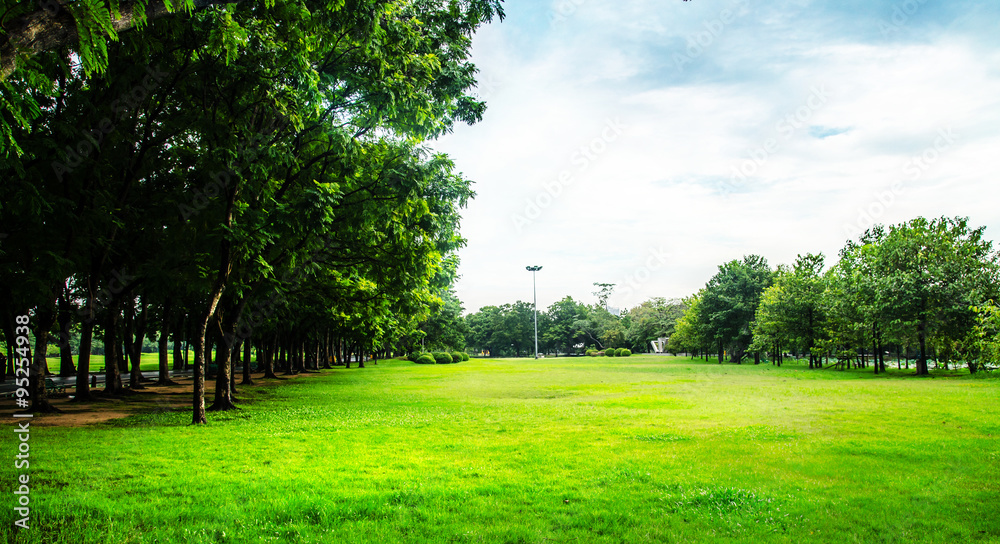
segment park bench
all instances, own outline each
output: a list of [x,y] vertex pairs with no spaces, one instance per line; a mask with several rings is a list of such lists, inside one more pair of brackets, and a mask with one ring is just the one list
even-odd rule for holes
[[58,393],[65,393],[66,389],[64,385],[55,383],[51,378],[45,378],[45,387],[47,392]]

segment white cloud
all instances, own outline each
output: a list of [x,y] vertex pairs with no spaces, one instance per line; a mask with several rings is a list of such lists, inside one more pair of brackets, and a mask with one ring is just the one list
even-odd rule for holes
[[[478,196],[464,215],[463,231],[470,244],[463,252],[458,292],[469,310],[531,297],[531,278],[524,265],[539,264],[539,304],[541,308],[567,295],[592,303],[592,282],[624,283],[612,298],[612,305],[627,307],[653,296],[682,297],[699,289],[723,262],[752,252],[764,255],[773,264],[792,261],[797,253],[824,251],[831,263],[851,230],[869,220],[894,223],[916,216],[968,215],[975,225],[1000,226],[993,199],[991,158],[1000,143],[1000,76],[994,68],[1000,55],[997,39],[968,27],[938,29],[921,40],[881,40],[877,24],[892,12],[892,3],[876,3],[867,18],[845,19],[804,2],[787,2],[766,8],[733,1],[735,15],[681,71],[673,60],[700,33],[708,32],[726,6],[675,2],[637,2],[615,6],[590,0],[566,0],[576,9],[550,25],[547,10],[510,3],[506,22],[482,30],[474,49],[490,108],[481,124],[462,128],[437,143],[476,184]],[[669,252],[668,261],[645,276],[650,252]],[[900,33],[921,28],[918,12]],[[954,140],[940,146],[942,130]],[[747,178],[733,177],[734,169],[743,169]]]

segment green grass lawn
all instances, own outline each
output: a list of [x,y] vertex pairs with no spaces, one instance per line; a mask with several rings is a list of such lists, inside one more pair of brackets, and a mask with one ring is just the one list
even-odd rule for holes
[[[625,359],[474,360],[456,365],[420,365],[391,360],[363,369],[338,369],[282,385],[243,388],[244,410],[210,415],[208,426],[189,427],[190,413],[163,411],[83,428],[36,427],[31,436],[32,530],[19,532],[12,541],[55,544],[286,542],[290,543],[461,542],[520,543],[756,542],[1000,542],[1000,414],[1000,381],[957,374],[919,379],[898,371],[874,378],[868,371],[809,370],[800,365],[723,365],[684,358],[637,356]],[[13,490],[13,466],[8,460],[0,469],[5,489]],[[1,532],[8,538],[14,512],[5,507]],[[13,456],[13,440],[4,440],[6,455]]]

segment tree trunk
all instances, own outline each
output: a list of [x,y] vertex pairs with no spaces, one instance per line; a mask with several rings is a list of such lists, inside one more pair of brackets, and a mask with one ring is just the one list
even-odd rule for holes
[[56,321],[55,310],[56,300],[54,296],[46,307],[39,307],[36,312],[34,328],[35,346],[29,378],[29,389],[31,405],[28,411],[35,413],[54,413],[60,411],[49,402],[45,385],[45,379],[47,367],[46,355],[48,342],[49,331]]
[[241,385],[254,385],[251,374],[252,370],[251,365],[251,339],[248,337],[243,340],[242,348],[243,346],[243,373]]
[[88,312],[88,316],[81,325],[81,335],[77,365],[77,380],[76,380],[74,401],[78,402],[90,400],[92,396],[90,392],[90,361],[92,346],[92,340],[94,324],[94,317]]
[[929,375],[928,365],[926,355],[926,321],[921,321],[917,327],[919,347],[920,350],[918,358],[916,362],[916,375]]
[[215,394],[215,398],[212,405],[208,409],[208,411],[224,411],[236,409],[232,396],[232,391],[230,387],[230,380],[231,370],[230,361],[232,349],[228,342],[223,337],[217,344],[215,359],[216,367]]
[[278,347],[278,335],[275,333],[273,340],[270,341],[265,354],[264,369],[264,378],[273,379],[277,379],[277,376],[274,372],[274,366],[275,358]]
[[331,353],[332,349],[331,342],[331,335],[328,329],[324,334],[323,348],[322,357],[323,362],[322,367],[324,369],[331,369]]
[[14,349],[15,343],[14,338],[15,316],[11,314],[11,304],[7,303],[11,296],[10,289],[0,285],[0,292],[3,296],[3,303],[0,303],[0,332],[2,332],[6,349],[6,353],[2,355],[0,362],[0,383],[5,381],[6,376],[14,376],[15,369],[14,365],[15,359]]
[[284,369],[283,375],[291,375],[293,374],[294,344],[291,332],[285,336],[282,342],[282,365]]
[[230,361],[230,373],[229,388],[234,402],[239,401],[235,396],[238,392],[236,385],[236,369],[240,362],[240,359],[242,344],[238,342],[239,343],[234,344],[231,350]]
[[879,374],[880,368],[877,358],[877,343],[875,330],[873,325],[873,335],[872,339],[873,355],[873,360],[874,374],[877,375]]
[[[207,424],[205,405],[205,382],[206,336],[209,323],[215,313],[228,279],[231,266],[231,245],[229,241],[223,240],[220,250],[220,264],[216,278],[209,295],[208,304],[199,318],[194,336],[195,348],[193,399],[192,404],[192,424]],[[232,196],[228,202],[224,225],[231,228],[232,222]]]
[[172,299],[168,298],[165,303],[158,340],[158,380],[155,385],[178,385],[170,379],[169,372],[169,350],[168,346],[170,322],[172,306]]
[[[131,335],[127,335],[128,357],[131,363],[131,368],[129,381],[131,390],[144,389],[142,382],[146,380],[141,371],[141,359],[142,351],[148,319],[148,310],[139,300],[140,308],[139,313],[131,316],[132,327],[130,327]],[[128,301],[129,306],[133,306],[133,301]],[[131,338],[132,334],[135,338]]]
[[60,366],[59,377],[65,377],[73,376],[76,371],[73,363],[71,342],[72,310],[72,306],[65,298],[65,288],[58,298],[58,303],[59,311],[58,318],[60,333],[60,340],[59,344],[60,352]]
[[90,362],[92,347],[92,339],[96,316],[93,306],[93,283],[91,277],[88,276],[87,293],[82,316],[80,344],[78,354],[77,376],[74,400],[76,402],[88,401],[92,398],[90,387]]
[[118,305],[118,301],[115,299],[108,309],[106,318],[104,339],[105,349],[105,386],[104,393],[111,395],[118,395],[122,393],[124,388],[121,381],[121,376],[118,361],[118,352],[120,344],[117,337],[118,320],[120,316]]
[[213,290],[209,303],[200,317],[197,326],[194,337],[194,360],[192,418],[192,424],[207,424],[205,402],[204,398],[205,390],[205,369],[206,332],[208,323],[214,314],[219,299],[221,295],[221,289]]
[[882,373],[886,373],[886,368],[884,358],[884,353],[885,349],[881,342],[882,341],[881,334],[879,334],[879,340],[877,345],[878,353],[878,363],[880,367]]
[[174,337],[173,346],[173,368],[175,372],[182,371],[184,370],[184,360],[182,350],[183,342],[182,340],[183,336],[180,328],[174,332],[173,339]]

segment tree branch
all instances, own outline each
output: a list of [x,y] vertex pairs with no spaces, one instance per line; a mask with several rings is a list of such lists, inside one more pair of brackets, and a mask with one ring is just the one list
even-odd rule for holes
[[[62,47],[76,45],[80,39],[76,21],[69,10],[62,8],[54,1],[47,4],[45,9],[35,11],[18,18],[5,25],[4,34],[0,38],[0,81],[4,81],[15,71],[17,56],[29,57],[42,52],[56,50]],[[141,18],[137,12],[140,4],[134,0],[120,5],[120,17],[111,17],[111,26],[116,33],[127,31],[133,28]],[[167,10],[163,0],[153,0],[147,7],[145,17],[146,22],[179,12]],[[242,0],[193,0],[192,5],[195,10],[218,4],[236,3]]]

